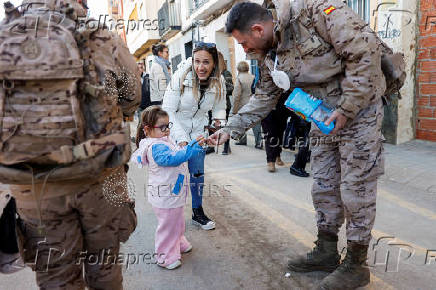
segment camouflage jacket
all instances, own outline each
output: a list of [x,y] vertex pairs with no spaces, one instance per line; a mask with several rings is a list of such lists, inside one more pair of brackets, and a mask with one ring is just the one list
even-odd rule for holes
[[350,119],[354,118],[359,111],[378,101],[382,96],[386,86],[384,77],[381,67],[381,54],[380,43],[374,31],[356,14],[345,4],[338,0],[307,0],[285,1],[273,0],[275,7],[275,14],[274,43],[273,47],[265,56],[257,57],[259,61],[260,79],[257,85],[255,97],[235,115],[230,119],[228,125],[224,130],[236,137],[240,136],[244,131],[252,127],[263,118],[275,107],[278,100],[283,91],[275,85],[270,74],[274,67],[275,55],[278,60],[277,69],[287,73],[291,82],[291,90],[298,87],[315,96],[324,100],[326,104],[335,109]]

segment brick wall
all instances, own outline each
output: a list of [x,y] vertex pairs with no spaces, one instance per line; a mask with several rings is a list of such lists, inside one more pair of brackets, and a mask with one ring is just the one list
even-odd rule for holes
[[419,19],[418,53],[417,68],[417,93],[416,95],[417,99],[416,106],[417,110],[416,135],[417,139],[436,141],[436,0],[420,0]]

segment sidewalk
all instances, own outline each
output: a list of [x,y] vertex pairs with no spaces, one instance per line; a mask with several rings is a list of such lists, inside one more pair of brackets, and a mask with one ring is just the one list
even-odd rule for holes
[[[306,274],[292,273],[289,278],[285,278],[287,259],[304,253],[312,247],[316,232],[314,213],[310,193],[312,178],[299,178],[289,174],[289,167],[293,159],[293,153],[284,151],[281,158],[287,163],[274,174],[267,173],[265,150],[253,149],[253,141],[250,137],[248,146],[231,145],[233,153],[227,156],[212,154],[206,157],[206,184],[220,186],[229,185],[230,191],[226,194],[206,192],[204,199],[205,210],[217,222],[217,230],[206,232],[190,224],[190,200],[185,209],[187,228],[186,235],[193,245],[193,251],[183,256],[183,264],[180,269],[169,271],[143,261],[123,267],[124,279],[124,289],[269,289],[308,289],[326,275],[320,272]],[[390,246],[385,240],[382,245],[371,252],[368,262],[371,266],[372,282],[366,289],[433,289],[436,282],[436,262],[425,266],[427,249],[436,249],[436,232],[433,227],[436,220],[436,168],[436,143],[414,141],[398,146],[386,145],[386,175],[380,180],[376,224],[374,230],[374,242],[380,237],[392,237],[396,244]],[[146,177],[145,171],[132,166],[129,175],[136,187],[136,211],[138,215],[138,227],[129,240],[122,248],[122,253],[145,254],[154,252],[154,235],[156,220],[144,192]],[[28,268],[13,275],[0,277],[0,289],[36,289],[34,275]],[[414,252],[413,257],[406,259],[397,244],[412,248]],[[346,245],[343,228],[340,234],[340,249]],[[383,259],[389,251],[391,260],[383,264]]]
[[432,194],[436,195],[436,143],[417,140],[416,140],[396,146],[387,144],[385,146],[386,170],[385,174],[382,178],[382,180],[408,186],[417,190],[416,193],[425,194]]

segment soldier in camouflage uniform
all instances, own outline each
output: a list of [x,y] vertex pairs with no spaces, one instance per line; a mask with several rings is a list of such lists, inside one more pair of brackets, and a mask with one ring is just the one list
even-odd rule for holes
[[[108,139],[100,145],[103,149],[111,147],[110,155],[103,154],[103,162],[117,164],[115,169],[107,169],[96,174],[89,174],[80,178],[68,180],[68,176],[80,175],[80,171],[84,172],[97,163],[91,159],[86,159],[76,167],[63,167],[60,171],[66,181],[53,183],[47,174],[48,182],[36,183],[36,176],[32,176],[32,184],[10,184],[10,189],[17,202],[17,210],[20,217],[18,232],[23,260],[36,272],[37,283],[40,289],[86,289],[122,289],[122,273],[121,266],[124,261],[115,258],[119,254],[120,242],[126,242],[136,226],[136,215],[134,211],[134,203],[127,198],[127,179],[123,164],[128,161],[130,154],[129,134],[125,133],[118,146],[113,147],[113,141]],[[102,128],[101,134],[105,134],[112,130],[121,130],[122,116],[128,117],[133,115],[140,101],[140,82],[135,61],[120,38],[106,29],[100,28],[91,33],[88,45],[88,53],[93,62],[91,73],[102,80],[108,81],[108,71],[114,79],[124,80],[128,85],[117,82],[118,87],[107,90],[117,90],[118,97],[111,104],[107,96],[95,94],[91,86],[87,87],[88,98],[107,98],[101,104],[94,100],[92,104],[101,107],[100,118],[115,118],[117,122],[107,123],[112,127]],[[64,11],[72,19],[86,16],[86,4],[82,7],[74,0],[55,0],[33,1],[25,0],[24,7],[30,10],[40,9],[41,18],[45,17],[44,4],[58,12]],[[10,177],[8,167],[1,165],[0,176],[3,180]],[[98,128],[100,119],[94,119],[93,123],[87,123],[85,127]],[[86,149],[96,145],[94,142],[77,156],[84,158],[81,154],[93,154]],[[81,107],[85,112],[85,119],[92,115],[91,109]],[[69,157],[75,158],[77,152],[73,150]],[[53,155],[53,160],[59,159],[62,155]],[[103,104],[108,105],[111,110],[106,110]],[[10,16],[4,24],[14,18]],[[2,146],[4,150],[12,147]],[[87,1],[79,1],[83,4]]]
[[[381,127],[383,117],[382,96],[386,88],[385,80],[381,67],[381,51],[378,38],[368,25],[345,4],[338,0],[298,0],[292,1],[268,1],[262,7],[253,3],[240,3],[231,8],[225,28],[243,47],[248,56],[259,60],[261,75],[254,98],[229,120],[227,127],[209,138],[216,145],[220,133],[222,143],[230,137],[237,138],[267,115],[275,106],[284,90],[298,87],[318,98],[323,99],[326,104],[335,110],[328,122],[336,121],[335,130],[328,136],[322,134],[318,128],[313,128],[311,133],[313,186],[312,197],[317,216],[318,236],[315,248],[305,256],[289,262],[288,266],[291,270],[305,272],[320,270],[331,272],[319,285],[319,289],[352,289],[368,284],[370,280],[369,269],[364,266],[376,213],[377,178],[383,173],[383,153]],[[348,244],[346,258],[341,263],[337,248],[338,232],[345,219]],[[290,81],[290,87],[282,89],[277,86],[272,77],[275,60],[277,64],[276,70],[285,72]],[[266,7],[274,5],[275,9],[268,11]]]

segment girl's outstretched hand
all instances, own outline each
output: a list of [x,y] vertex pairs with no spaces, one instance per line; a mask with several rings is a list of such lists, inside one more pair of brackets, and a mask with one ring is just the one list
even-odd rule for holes
[[203,136],[200,136],[196,138],[197,143],[201,146],[203,146],[206,140]]

